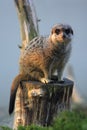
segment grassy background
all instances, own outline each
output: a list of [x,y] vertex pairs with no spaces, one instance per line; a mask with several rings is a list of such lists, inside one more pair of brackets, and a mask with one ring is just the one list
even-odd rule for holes
[[[34,125],[23,127],[24,126],[20,126],[19,125],[18,130],[87,130],[87,112],[85,111],[79,110],[76,110],[72,111],[67,111],[61,112],[59,116],[54,120],[53,124],[49,127],[43,127]],[[1,126],[1,130],[12,130],[12,129],[5,126]]]

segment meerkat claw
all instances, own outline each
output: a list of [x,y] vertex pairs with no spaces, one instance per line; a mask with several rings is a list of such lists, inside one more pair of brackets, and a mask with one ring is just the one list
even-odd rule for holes
[[45,78],[41,78],[40,82],[41,81],[43,83],[50,83],[52,81],[50,80]]

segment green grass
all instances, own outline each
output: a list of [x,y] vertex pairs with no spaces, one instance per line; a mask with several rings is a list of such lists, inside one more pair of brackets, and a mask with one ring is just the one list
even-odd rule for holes
[[[26,126],[27,127],[20,126],[19,125],[18,130],[87,130],[87,114],[84,112],[79,111],[75,111],[69,112],[70,111],[66,111],[61,113],[60,114],[54,121],[52,125],[53,126],[47,127],[43,127],[34,125]],[[2,126],[1,129],[2,130],[12,130],[10,128]]]
[[87,117],[83,112],[79,112],[75,111],[71,112],[65,111],[67,112],[63,112],[58,116],[60,117],[56,117],[58,118],[54,121],[53,127],[53,130],[87,130]]

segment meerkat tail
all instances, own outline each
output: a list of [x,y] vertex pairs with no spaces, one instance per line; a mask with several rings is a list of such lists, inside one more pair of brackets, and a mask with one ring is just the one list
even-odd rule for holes
[[13,81],[11,88],[10,96],[9,109],[9,114],[11,114],[13,112],[15,103],[16,93],[19,85],[21,81],[26,80],[30,79],[29,78],[29,76],[27,75],[26,75],[21,74],[17,75]]

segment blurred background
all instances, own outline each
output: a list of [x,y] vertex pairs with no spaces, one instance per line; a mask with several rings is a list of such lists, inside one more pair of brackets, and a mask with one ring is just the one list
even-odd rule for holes
[[[71,57],[65,70],[63,77],[67,77],[67,67],[72,66],[74,78],[75,85],[78,92],[86,102],[87,98],[87,88],[86,84],[87,78],[87,57],[86,59],[87,53],[87,4],[87,0],[42,0],[34,0],[34,3],[36,10],[37,15],[40,20],[39,25],[40,34],[43,35],[49,35],[52,26],[57,23],[66,23],[71,25],[74,31],[74,37],[72,45],[72,52]],[[9,99],[10,93],[10,89],[12,82],[12,81],[19,71],[19,59],[20,51],[18,47],[19,44],[21,44],[20,34],[19,21],[17,15],[17,13],[14,2],[13,0],[6,1],[4,0],[0,0],[0,110],[4,108],[8,110]],[[1,117],[1,112],[0,115]]]

